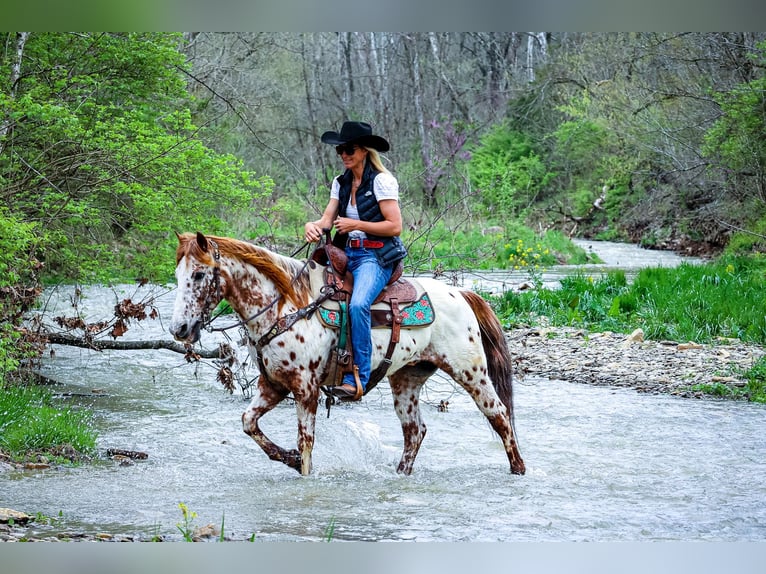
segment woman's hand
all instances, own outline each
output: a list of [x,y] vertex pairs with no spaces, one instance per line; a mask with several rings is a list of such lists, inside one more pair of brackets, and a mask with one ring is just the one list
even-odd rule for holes
[[334,221],[334,227],[339,233],[346,234],[356,229],[360,229],[360,221],[351,218],[341,217],[337,217]]
[[316,242],[320,240],[322,236],[322,229],[314,222],[306,222],[304,229],[304,236],[306,241],[311,243]]

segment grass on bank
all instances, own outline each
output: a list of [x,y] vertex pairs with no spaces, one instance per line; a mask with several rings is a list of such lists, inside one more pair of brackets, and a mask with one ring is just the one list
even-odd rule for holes
[[441,221],[429,229],[427,235],[420,236],[415,232],[409,231],[401,236],[408,246],[409,254],[405,264],[418,272],[460,270],[477,270],[500,269],[541,273],[545,269],[561,263],[573,264],[598,263],[594,256],[576,245],[560,231],[552,230],[539,234],[526,226],[510,223],[504,226],[470,227],[450,224]]
[[[497,313],[507,328],[538,324],[543,316],[552,326],[572,326],[594,331],[630,332],[641,327],[648,339],[686,342],[711,343],[720,338],[730,338],[761,345],[766,344],[766,306],[762,297],[766,286],[766,259],[759,257],[733,257],[702,265],[683,264],[675,268],[648,268],[640,271],[630,284],[624,272],[614,271],[597,278],[577,274],[561,280],[561,289],[554,290],[542,288],[490,298]],[[766,402],[766,360],[760,360],[743,376],[748,382],[744,388],[699,389],[711,393],[745,397],[752,401]]]
[[67,460],[71,462],[94,453],[96,444],[96,432],[90,426],[90,415],[88,411],[54,406],[52,395],[45,387],[6,384],[0,387],[0,449],[15,460],[21,460],[34,454],[43,454],[58,460]]

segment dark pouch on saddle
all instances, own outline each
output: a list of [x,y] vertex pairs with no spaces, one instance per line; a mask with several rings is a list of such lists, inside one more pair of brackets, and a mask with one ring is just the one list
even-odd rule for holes
[[332,239],[331,243],[336,247],[343,249],[345,249],[348,239],[348,234],[344,233],[337,232]]
[[347,234],[340,234],[336,233],[335,237],[331,239],[330,233],[330,229],[325,229],[325,242],[323,246],[315,250],[311,257],[313,261],[317,262],[321,265],[331,265],[332,269],[342,277],[346,273],[347,261],[347,257],[345,253],[345,242],[347,238]]

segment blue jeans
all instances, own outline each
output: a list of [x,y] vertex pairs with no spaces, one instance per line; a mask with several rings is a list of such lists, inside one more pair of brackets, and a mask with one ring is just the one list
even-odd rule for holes
[[[371,371],[372,339],[371,334],[371,316],[370,307],[387,283],[393,271],[393,265],[381,267],[374,252],[364,248],[346,248],[345,252],[348,257],[348,268],[354,279],[352,296],[350,301],[349,312],[354,363],[358,366],[360,381],[364,390],[368,384]],[[355,385],[353,375],[346,375],[343,382]]]

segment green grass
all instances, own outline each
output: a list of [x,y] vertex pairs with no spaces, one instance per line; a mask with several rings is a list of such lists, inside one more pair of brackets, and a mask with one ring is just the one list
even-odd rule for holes
[[766,355],[758,359],[751,368],[741,374],[746,381],[745,386],[730,386],[720,382],[693,386],[691,390],[698,391],[715,396],[737,399],[745,399],[752,402],[762,403],[766,403]]
[[766,343],[766,308],[763,297],[765,267],[761,261],[738,258],[701,266],[683,264],[676,269],[656,268],[643,270],[637,277],[631,290],[642,303],[640,317],[645,332],[652,338],[663,338],[707,342],[719,337],[728,337],[761,344]]
[[746,396],[750,401],[762,403],[766,403],[766,356],[759,358],[751,368],[744,373],[747,383],[744,390]]
[[579,264],[598,262],[559,231],[549,231],[541,235],[522,225],[511,223],[501,226],[483,228],[456,223],[452,225],[441,221],[428,230],[427,234],[419,236],[412,232],[403,233],[403,239],[409,246],[409,255],[405,263],[421,272],[438,270],[495,269],[504,269],[529,272],[533,278],[545,269],[561,263]]
[[[502,296],[489,298],[506,328],[538,324],[543,320],[554,326],[572,326],[594,331],[630,332],[641,327],[647,339],[713,343],[719,338],[730,338],[761,345],[766,344],[766,304],[762,295],[766,289],[766,260],[761,257],[730,257],[702,265],[683,264],[675,268],[648,268],[640,271],[630,284],[623,272],[615,271],[598,278],[577,274],[562,280],[560,290],[540,288],[519,293],[507,292]],[[761,402],[766,401],[766,362],[760,361],[746,375],[749,384],[743,389],[715,385],[701,390],[713,394],[742,397]]]
[[575,274],[562,280],[560,289],[541,288],[518,293],[507,291],[503,296],[491,299],[497,313],[507,328],[535,324],[544,316],[554,326],[576,326],[588,328],[592,330],[627,330],[636,307],[636,300],[630,293],[625,275],[622,271],[611,272],[598,280],[581,274]]
[[509,326],[533,323],[541,316],[546,316],[552,325],[575,326],[596,330],[631,331],[640,326],[649,339],[668,339],[681,341],[712,342],[719,337],[735,338],[747,342],[766,344],[766,306],[762,295],[766,286],[766,263],[743,260],[726,260],[702,265],[683,264],[675,268],[648,268],[640,271],[630,285],[622,271],[613,271],[597,279],[577,273],[562,280],[560,290],[539,289],[520,293],[509,292],[493,301],[499,316]]
[[53,404],[51,394],[45,389],[33,386],[7,385],[0,387],[0,448],[14,458],[19,459],[31,453],[45,453],[72,461],[77,458],[90,455],[95,451],[96,433],[90,426],[90,412],[58,407]]

